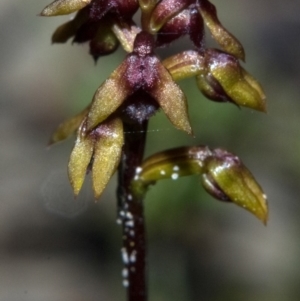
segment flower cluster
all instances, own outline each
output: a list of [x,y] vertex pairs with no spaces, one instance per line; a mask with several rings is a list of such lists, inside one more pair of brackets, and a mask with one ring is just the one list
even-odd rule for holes
[[[93,185],[96,199],[100,196],[108,181],[119,164],[124,141],[123,124],[141,124],[146,121],[161,108],[172,124],[178,129],[191,134],[192,130],[189,120],[186,96],[175,82],[188,77],[195,77],[198,88],[209,99],[220,102],[228,102],[265,112],[265,96],[260,86],[253,77],[242,68],[238,60],[245,60],[244,49],[237,39],[224,28],[220,22],[214,5],[207,0],[59,0],[55,0],[41,12],[41,16],[56,16],[77,12],[73,19],[57,28],[52,37],[53,43],[62,43],[72,38],[75,43],[89,42],[91,54],[95,60],[102,56],[114,52],[120,44],[127,53],[124,60],[97,90],[90,105],[81,113],[60,125],[51,138],[51,143],[58,142],[77,130],[77,139],[69,163],[69,176],[75,195],[79,193],[87,171],[92,171]],[[191,42],[188,49],[161,61],[157,53],[160,47],[166,46],[183,36],[188,36]],[[225,199],[228,192],[220,184],[216,185],[214,176],[209,172],[204,180],[204,187],[217,198]],[[205,38],[205,25],[222,50],[206,47]],[[211,162],[205,165],[210,166],[218,163],[220,151],[216,151]],[[139,9],[141,17],[139,25],[133,18]],[[230,172],[230,176],[237,179],[240,174]],[[242,178],[248,172],[242,171]]]

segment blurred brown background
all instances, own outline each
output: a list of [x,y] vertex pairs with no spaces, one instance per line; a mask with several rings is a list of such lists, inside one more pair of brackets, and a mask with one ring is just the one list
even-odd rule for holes
[[[149,132],[147,154],[167,148],[183,145],[207,144],[212,147],[222,146],[239,155],[260,182],[268,196],[270,208],[270,220],[266,228],[248,213],[234,206],[215,201],[204,192],[197,177],[161,182],[151,189],[146,200],[149,253],[149,301],[180,301],[185,300],[226,301],[292,301],[300,299],[300,108],[300,2],[293,0],[279,1],[214,0],[222,22],[244,44],[246,51],[246,68],[262,83],[268,98],[268,114],[263,114],[225,104],[218,104],[207,101],[198,92],[192,79],[181,82],[182,88],[188,92],[191,119],[196,138],[191,138],[173,129],[162,113],[153,118]],[[115,222],[115,179],[111,181],[99,203],[94,203],[88,180],[78,200],[74,201],[67,179],[66,167],[73,139],[47,149],[46,145],[50,134],[63,119],[76,113],[88,103],[99,85],[121,60],[124,52],[99,60],[96,66],[88,53],[87,45],[51,45],[50,37],[55,28],[70,17],[42,18],[36,16],[49,1],[0,0],[0,131],[1,135],[0,158],[0,301],[10,301],[125,300],[124,291],[121,285],[120,230]]]

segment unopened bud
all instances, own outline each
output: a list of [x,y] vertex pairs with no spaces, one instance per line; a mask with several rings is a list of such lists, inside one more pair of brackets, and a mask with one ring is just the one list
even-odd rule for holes
[[204,25],[203,20],[196,7],[191,6],[177,14],[162,26],[162,28],[158,31],[157,35],[156,44],[159,47],[168,45],[172,42],[184,35],[188,35],[190,39],[193,43],[197,49],[203,48],[204,38]]
[[152,33],[155,33],[160,30],[165,23],[189,5],[192,1],[190,0],[180,0],[182,1],[174,0],[162,0],[162,1],[158,3],[152,13],[151,19],[150,22],[150,26],[149,26]]
[[96,62],[97,60],[100,56],[107,55],[113,52],[118,48],[119,44],[119,42],[117,38],[113,32],[110,28],[110,26],[100,26],[97,31],[95,36],[94,37],[90,42],[90,53],[93,57]]

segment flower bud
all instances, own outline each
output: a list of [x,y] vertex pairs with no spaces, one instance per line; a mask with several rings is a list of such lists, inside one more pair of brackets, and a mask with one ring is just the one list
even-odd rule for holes
[[204,36],[204,27],[203,20],[198,11],[196,7],[190,6],[189,8],[185,9],[176,15],[163,25],[161,29],[158,31],[157,36],[156,44],[158,47],[165,46],[184,35],[188,35],[193,43],[198,49],[203,48]]
[[268,210],[266,197],[261,188],[247,168],[243,164],[238,157],[222,149],[215,149],[212,156],[208,156],[204,161],[202,180],[203,185],[207,192],[219,200],[232,202],[240,206],[254,214],[259,219],[266,223],[268,216]]
[[182,1],[174,0],[162,0],[162,1],[158,3],[152,13],[149,26],[151,33],[155,33],[160,30],[163,25],[174,16],[184,9],[185,8],[190,4],[191,4],[192,0],[180,0]]
[[237,59],[231,55],[214,49],[208,49],[205,54],[206,66],[206,70],[196,77],[199,89],[208,97],[213,100],[220,101],[229,101],[239,106],[243,106],[264,112],[266,111],[265,96],[260,86],[251,75],[248,74],[240,65]]
[[44,8],[40,15],[43,16],[54,16],[70,14],[83,8],[89,4],[90,4],[92,0],[56,0]]
[[108,55],[109,54],[113,52],[118,49],[119,43],[119,42],[117,38],[111,29],[110,26],[100,26],[97,31],[94,37],[90,42],[90,53],[93,57],[95,61],[96,62],[100,56]]

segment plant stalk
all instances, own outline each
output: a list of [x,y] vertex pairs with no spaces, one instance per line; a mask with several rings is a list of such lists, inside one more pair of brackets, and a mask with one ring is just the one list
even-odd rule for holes
[[146,251],[145,230],[143,206],[143,200],[136,197],[131,190],[131,182],[137,172],[137,168],[141,165],[143,158],[146,139],[147,126],[148,122],[146,121],[141,124],[124,124],[125,141],[120,165],[118,171],[118,188],[117,192],[118,206],[118,217],[117,221],[122,227],[122,233],[123,245],[121,250],[121,254],[124,266],[122,273],[123,277],[123,285],[127,290],[127,301],[147,301],[146,272]]

